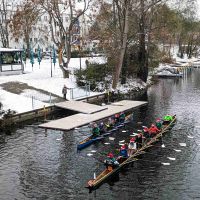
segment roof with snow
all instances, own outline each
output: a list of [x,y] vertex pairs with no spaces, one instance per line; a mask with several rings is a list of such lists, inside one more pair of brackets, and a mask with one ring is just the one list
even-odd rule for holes
[[22,49],[18,49],[4,48],[0,48],[0,52],[22,52],[24,50]]

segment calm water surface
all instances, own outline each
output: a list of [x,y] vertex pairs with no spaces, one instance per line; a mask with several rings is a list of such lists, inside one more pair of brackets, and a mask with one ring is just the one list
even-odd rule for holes
[[[46,135],[44,130],[34,127],[24,127],[13,132],[11,136],[7,136],[0,142],[0,200],[30,200],[34,199],[38,200],[91,199],[101,199],[110,200],[121,199],[125,200],[134,199],[146,199],[181,200],[200,199],[200,97],[200,69],[195,69],[184,78],[180,79],[162,79],[148,90],[147,96],[140,100],[148,100],[149,104],[144,107],[139,109],[134,112],[134,121],[126,126],[127,133],[122,132],[122,129],[111,136],[115,138],[113,142],[107,138],[102,142],[89,147],[80,153],[76,153],[76,145],[78,141],[84,138],[87,133],[87,127],[84,132],[73,131],[69,132],[64,132],[49,130]],[[125,139],[130,140],[130,132],[134,132],[142,127],[136,122],[143,122],[143,125],[149,125],[158,117],[160,117],[167,113],[176,114],[178,119],[177,123],[171,132],[166,134],[162,141],[167,148],[162,148],[158,142],[141,160],[129,166],[118,175],[114,180],[104,184],[95,192],[89,194],[87,189],[84,188],[88,179],[93,177],[94,172],[99,173],[105,168],[100,161],[104,158],[99,152],[105,152],[114,151],[118,147],[118,141]],[[87,153],[95,149],[98,151],[93,157],[88,157]],[[170,166],[163,166],[160,162],[170,162]],[[174,161],[168,160],[169,156],[177,159]],[[186,143],[186,147],[182,147],[179,143]],[[174,150],[182,150],[178,153]],[[106,142],[110,144],[105,145]]]

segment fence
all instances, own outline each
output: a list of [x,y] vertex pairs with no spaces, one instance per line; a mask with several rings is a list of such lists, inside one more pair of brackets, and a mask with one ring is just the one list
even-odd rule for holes
[[47,94],[43,94],[39,92],[35,92],[37,91],[33,92],[31,93],[33,94],[29,94],[27,93],[22,95],[27,97],[30,98],[31,98],[32,105],[32,109],[34,109],[38,106],[36,106],[37,103],[36,102],[37,100],[42,102],[46,102],[47,103],[52,104],[52,100],[56,98],[51,96],[53,95],[51,93]]
[[75,88],[71,88],[70,93],[70,99],[78,99],[78,98],[90,96],[90,84],[80,87]]

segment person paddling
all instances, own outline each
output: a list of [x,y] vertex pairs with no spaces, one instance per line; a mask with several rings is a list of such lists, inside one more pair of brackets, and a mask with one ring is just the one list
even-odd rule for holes
[[127,157],[128,159],[128,154],[126,145],[124,145],[126,144],[122,145],[119,151],[119,157],[116,159],[120,162],[121,162],[125,160]]
[[123,112],[121,112],[119,116],[119,120],[121,124],[122,123],[125,121],[125,113]]
[[153,123],[149,129],[150,137],[153,137],[160,131]]
[[100,134],[100,130],[96,123],[94,123],[93,126],[92,133],[92,137],[95,138],[99,136]]
[[156,124],[155,124],[158,129],[161,130],[162,128],[162,120],[159,118],[156,119]]
[[100,134],[105,133],[105,127],[103,122],[102,121],[99,125],[99,128]]
[[113,154],[111,153],[110,153],[106,156],[108,157],[104,160],[104,164],[105,164],[107,169],[110,171],[111,171],[118,166],[119,166],[119,162],[115,159]]
[[135,141],[136,138],[131,138],[128,146],[128,156],[134,155],[132,154],[134,153],[138,150],[137,149]]
[[173,120],[173,116],[172,116],[168,114],[169,115],[165,115],[163,118],[163,125],[167,125]]

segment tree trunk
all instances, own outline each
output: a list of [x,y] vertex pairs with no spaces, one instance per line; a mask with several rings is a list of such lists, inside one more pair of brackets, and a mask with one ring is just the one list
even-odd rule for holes
[[146,50],[145,35],[145,21],[144,4],[144,0],[141,0],[141,15],[139,23],[140,23],[139,26],[139,46],[138,59],[138,63],[139,69],[137,75],[139,78],[145,82],[147,81],[148,73],[148,67],[147,54]]
[[117,85],[118,84],[121,71],[124,58],[127,42],[128,25],[129,21],[128,23],[129,17],[128,19],[129,15],[129,1],[127,1],[125,9],[125,15],[124,26],[123,37],[120,51],[119,60],[116,66],[115,65],[115,70],[113,75],[113,79],[112,88],[115,89],[116,89]]

